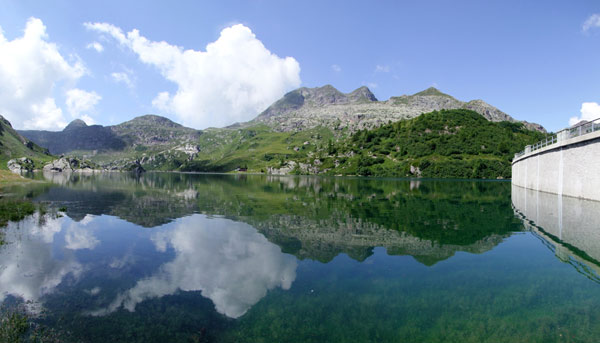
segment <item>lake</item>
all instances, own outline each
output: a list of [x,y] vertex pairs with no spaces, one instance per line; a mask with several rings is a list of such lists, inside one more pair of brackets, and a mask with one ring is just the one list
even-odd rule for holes
[[64,341],[85,342],[596,342],[600,336],[600,203],[523,190],[505,181],[413,180],[284,176],[147,173],[137,177],[119,172],[95,175],[47,174],[48,183],[14,188],[8,198],[25,198],[43,204],[44,211],[11,223],[3,230],[6,243],[0,247],[0,300],[4,309],[22,308],[34,323]]

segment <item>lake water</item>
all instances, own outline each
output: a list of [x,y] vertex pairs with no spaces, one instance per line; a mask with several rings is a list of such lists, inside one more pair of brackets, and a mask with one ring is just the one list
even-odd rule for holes
[[13,196],[44,203],[48,214],[36,214],[4,228],[6,245],[0,247],[0,300],[5,308],[21,305],[36,323],[52,330],[65,341],[106,342],[597,342],[600,336],[600,204],[511,187],[510,182],[370,179],[150,173],[137,177],[116,173],[91,176],[54,174],[47,177],[52,182],[13,189]]

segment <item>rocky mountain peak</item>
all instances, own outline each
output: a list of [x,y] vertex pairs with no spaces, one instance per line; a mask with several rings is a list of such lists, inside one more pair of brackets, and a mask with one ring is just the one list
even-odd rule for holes
[[183,126],[165,117],[160,116],[151,114],[136,117],[129,121],[122,123],[116,126],[144,126],[159,127],[163,127],[178,128]]
[[417,93],[413,94],[413,96],[443,96],[452,98],[451,96],[440,91],[437,88],[433,87],[432,87],[427,88],[427,89]]
[[349,96],[351,102],[368,101],[378,101],[374,94],[372,93],[368,87],[364,86],[362,86],[350,93]]
[[335,104],[340,103],[346,103],[348,99],[346,95],[338,90],[334,87],[330,85],[325,85],[325,86],[313,88],[302,88],[301,93],[305,100],[309,102],[313,105],[320,106]]
[[86,127],[88,126],[83,120],[79,119],[75,119],[64,128],[63,131],[73,130],[76,129]]
[[[476,100],[464,102],[442,92],[434,87],[430,87],[418,93],[393,97],[386,101],[378,101],[371,91],[366,87],[361,87],[350,93],[343,93],[328,84],[322,87],[310,88],[300,88],[288,93],[282,98],[269,107],[250,123],[263,122],[278,131],[289,131],[302,130],[319,126],[327,127],[340,133],[346,128],[351,132],[360,129],[368,129],[380,126],[391,121],[413,118],[421,114],[446,109],[467,109],[475,111],[490,121],[518,121],[507,114],[481,100]],[[538,124],[522,122],[527,128],[544,132],[546,131]]]
[[372,102],[378,101],[371,91],[365,86],[359,88],[350,93],[344,93],[338,90],[330,84],[319,87],[311,88],[303,87],[289,92],[259,115],[258,120],[280,115],[298,110],[303,107],[314,108],[320,108],[332,105],[345,105],[357,103]]

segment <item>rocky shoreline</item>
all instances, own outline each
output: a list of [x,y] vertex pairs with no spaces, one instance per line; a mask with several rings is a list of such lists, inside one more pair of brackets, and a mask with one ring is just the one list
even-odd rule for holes
[[34,162],[30,159],[26,157],[12,159],[7,162],[7,166],[10,171],[16,174],[21,174],[29,172],[42,171],[45,173],[86,173],[88,174],[104,172],[118,172],[123,171],[134,172],[138,174],[145,172],[145,169],[140,165],[139,160],[121,169],[115,168],[102,168],[90,161],[71,157],[65,157],[63,156],[45,165],[41,170],[34,167]]

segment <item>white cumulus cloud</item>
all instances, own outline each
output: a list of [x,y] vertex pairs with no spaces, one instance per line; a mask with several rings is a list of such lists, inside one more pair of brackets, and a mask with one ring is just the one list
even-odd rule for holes
[[113,72],[112,74],[111,72],[111,77],[115,82],[124,84],[129,88],[133,88],[133,83],[131,79],[127,73],[123,72]]
[[136,53],[140,61],[157,68],[163,77],[177,85],[177,91],[173,94],[166,92],[160,92],[152,103],[160,110],[175,114],[184,124],[198,128],[204,128],[210,126],[221,126],[252,119],[259,113],[290,90],[300,85],[300,65],[293,57],[282,58],[269,51],[248,27],[240,24],[222,29],[219,39],[207,45],[204,51],[187,50],[164,41],[158,42],[147,39],[136,29],[126,33],[116,26],[106,23],[84,23],[85,27],[113,38],[119,43]]
[[381,72],[386,73],[390,72],[391,68],[387,65],[376,65],[375,70],[375,72]]
[[16,128],[35,129],[59,129],[67,125],[62,110],[56,103],[53,92],[59,83],[72,84],[85,74],[86,70],[82,63],[76,59],[70,63],[61,55],[56,44],[49,42],[46,28],[41,20],[36,18],[30,18],[27,22],[23,35],[12,40],[8,40],[0,28],[0,113],[8,119]]
[[334,63],[331,67],[334,72],[341,72],[342,70],[342,69],[339,65],[335,64]]
[[91,119],[89,113],[83,113],[85,112],[92,111],[97,103],[103,98],[95,92],[90,92],[75,88],[67,91],[66,94],[66,102],[67,108],[69,112],[73,118],[82,118]]
[[586,32],[593,28],[600,27],[600,14],[593,14],[584,22],[582,28],[583,32]]
[[88,49],[93,49],[99,53],[103,52],[104,48],[101,43],[95,41],[91,43],[90,43],[85,47]]
[[583,102],[580,109],[581,117],[571,117],[569,120],[569,125],[571,126],[576,124],[583,120],[590,121],[600,118],[600,104],[593,102]]

